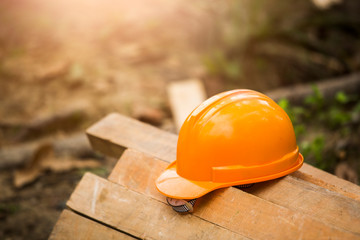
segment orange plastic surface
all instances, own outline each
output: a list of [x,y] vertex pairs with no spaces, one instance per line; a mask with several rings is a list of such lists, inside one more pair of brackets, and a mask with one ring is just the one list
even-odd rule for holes
[[171,164],[156,181],[156,186],[161,193],[172,198],[190,199],[199,197],[217,188],[270,180],[286,175],[299,169],[303,162],[303,157],[299,152],[292,124],[284,110],[268,97],[258,92],[250,90],[234,90],[216,95],[199,105],[186,119],[180,131],[177,148],[177,160]]

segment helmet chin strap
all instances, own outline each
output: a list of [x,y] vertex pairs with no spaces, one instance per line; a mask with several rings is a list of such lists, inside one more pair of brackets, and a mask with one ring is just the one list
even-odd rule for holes
[[[166,199],[168,204],[172,207],[173,210],[179,213],[189,213],[193,212],[195,203],[196,203],[197,199],[197,198],[189,200],[177,199],[167,197]],[[255,184],[251,183],[253,184],[248,184],[233,186],[239,189],[249,188],[253,186]]]

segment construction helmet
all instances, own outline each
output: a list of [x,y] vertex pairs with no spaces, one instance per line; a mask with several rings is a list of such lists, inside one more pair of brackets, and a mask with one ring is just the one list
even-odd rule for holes
[[260,182],[278,178],[293,172],[300,168],[303,163],[303,157],[299,152],[292,123],[285,111],[271,99],[265,95],[255,91],[242,89],[225,92],[214,96],[200,104],[186,119],[181,128],[177,145],[177,159],[156,179],[156,186],[159,191],[166,196],[179,199],[192,199],[200,197],[213,190],[224,187]]

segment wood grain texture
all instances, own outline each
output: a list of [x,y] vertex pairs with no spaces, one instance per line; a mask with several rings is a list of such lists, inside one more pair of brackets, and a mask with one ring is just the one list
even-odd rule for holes
[[[324,239],[328,238],[337,239],[360,239],[360,203],[312,184],[310,185],[300,179],[289,178],[288,181],[281,180],[269,181],[250,189],[250,194],[234,188],[221,189],[202,197],[193,215],[198,216],[206,220],[229,229],[247,237],[257,239],[293,239],[299,237],[305,239]],[[156,199],[165,203],[165,198],[156,190],[154,182],[167,165],[165,162],[134,150],[128,149],[123,155],[110,175],[109,180]]]
[[295,211],[300,213],[304,213],[315,218],[324,223],[358,234],[360,234],[360,202],[336,192],[330,191],[314,184],[309,184],[309,182],[289,176],[283,178],[256,184],[251,188],[245,190],[247,192],[268,201]]
[[[94,149],[108,155],[116,157],[120,157],[121,154],[113,154],[117,152],[112,149],[118,149],[131,148],[148,154],[170,163],[176,159],[176,153],[177,135],[163,131],[149,125],[116,113],[112,113],[88,129],[87,134]],[[304,163],[303,167],[296,172],[290,175],[290,177],[295,177],[320,186],[329,190],[339,193],[356,200],[360,201],[360,187],[350,182],[338,178],[321,170]]]
[[324,171],[323,171],[308,164],[304,164],[301,169],[301,171],[293,172],[292,176],[302,179],[305,181],[310,182],[317,185],[332,191],[334,191],[344,195],[350,198],[360,201],[360,187],[357,185]]
[[118,158],[125,148],[129,148],[138,149],[146,153],[162,159],[166,158],[169,162],[175,160],[176,154],[177,135],[166,132],[152,126],[122,115],[113,112],[86,130],[86,132],[93,149],[110,156]]
[[199,217],[191,215],[181,215],[176,213],[172,210],[166,204],[162,202],[101,178],[91,173],[86,173],[71,196],[67,204],[70,208],[85,215],[107,224],[115,228],[123,231],[142,239],[175,239],[179,240],[184,239],[248,239],[235,232],[226,229],[213,223],[204,220]]
[[202,83],[199,79],[190,79],[188,80],[179,81],[170,83],[167,88],[170,104],[174,118],[176,127],[178,131],[179,131],[183,123],[187,117],[192,111],[196,107],[200,104],[206,99],[206,95],[204,87]]
[[113,240],[117,239],[128,240],[133,240],[136,239],[123,233],[107,227],[96,222],[79,215],[73,212],[68,210],[64,210],[61,215],[54,228],[48,240],[67,240],[71,239],[82,240],[93,240],[104,239]]

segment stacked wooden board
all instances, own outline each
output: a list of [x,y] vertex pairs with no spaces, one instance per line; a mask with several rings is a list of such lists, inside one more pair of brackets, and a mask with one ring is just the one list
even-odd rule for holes
[[215,191],[202,198],[193,214],[181,215],[173,211],[167,204],[165,198],[155,188],[154,181],[163,169],[176,158],[176,149],[177,135],[169,133],[127,117],[115,113],[109,115],[88,129],[87,134],[94,149],[108,155],[120,158],[107,180],[89,173],[84,176],[67,203],[69,209],[63,212],[51,235],[51,239],[163,239],[360,239],[360,190],[358,186],[306,164],[298,171],[280,179],[259,183],[245,191],[230,187]]

